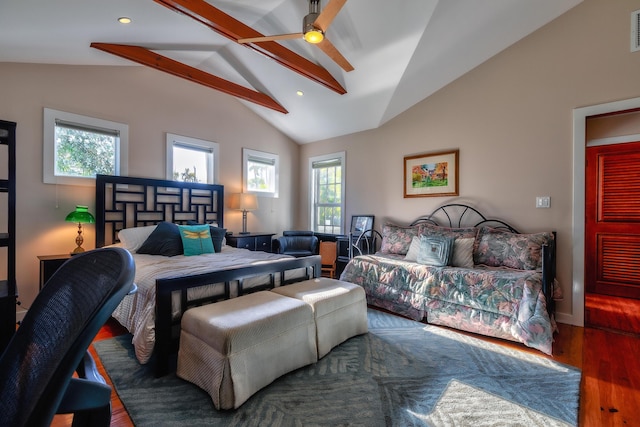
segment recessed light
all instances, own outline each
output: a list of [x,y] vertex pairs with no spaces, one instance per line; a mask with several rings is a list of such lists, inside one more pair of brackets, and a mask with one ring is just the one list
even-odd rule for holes
[[301,97],[304,96],[304,92],[302,90],[298,90],[297,89],[296,94]]
[[122,24],[128,24],[132,22],[131,18],[127,17],[120,17],[119,19],[118,17],[118,22]]

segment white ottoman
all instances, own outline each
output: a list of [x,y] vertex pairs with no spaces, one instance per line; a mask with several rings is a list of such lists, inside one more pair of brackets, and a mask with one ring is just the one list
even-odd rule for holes
[[209,393],[217,410],[237,408],[256,392],[284,374],[317,361],[314,317],[311,307],[304,302],[267,291],[262,291],[188,310],[182,318],[177,370],[178,376],[197,385]]
[[316,334],[318,354],[318,358],[322,358],[333,348],[351,337],[368,332],[366,296],[363,287],[350,283],[328,278],[317,278],[274,288],[271,292],[301,300],[313,307],[316,325]]

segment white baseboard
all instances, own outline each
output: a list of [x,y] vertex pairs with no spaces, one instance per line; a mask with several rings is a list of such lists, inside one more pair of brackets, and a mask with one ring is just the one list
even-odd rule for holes
[[555,314],[555,318],[558,323],[569,324],[569,325],[580,326],[580,327],[584,326],[584,322],[578,322],[574,315],[565,313],[556,312]]
[[16,323],[21,322],[28,311],[25,309],[17,309],[16,312]]

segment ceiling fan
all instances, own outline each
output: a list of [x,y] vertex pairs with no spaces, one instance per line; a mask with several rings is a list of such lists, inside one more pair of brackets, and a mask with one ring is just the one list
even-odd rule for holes
[[289,39],[302,38],[309,43],[316,45],[336,63],[347,72],[354,70],[354,68],[325,36],[327,30],[331,23],[347,0],[330,0],[322,12],[320,12],[320,0],[309,0],[309,12],[303,19],[302,32],[286,34],[238,39],[238,43],[244,44]]

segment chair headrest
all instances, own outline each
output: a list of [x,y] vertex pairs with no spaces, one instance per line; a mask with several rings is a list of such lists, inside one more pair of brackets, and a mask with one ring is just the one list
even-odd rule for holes
[[315,235],[313,231],[299,230],[290,230],[288,231],[283,231],[283,236],[311,236]]

